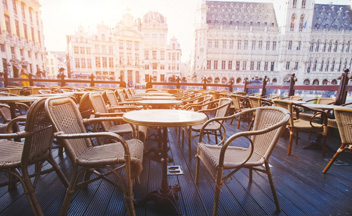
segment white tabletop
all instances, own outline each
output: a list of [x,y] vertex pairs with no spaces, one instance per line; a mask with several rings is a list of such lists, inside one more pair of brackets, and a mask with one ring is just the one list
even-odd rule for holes
[[0,102],[2,103],[6,103],[23,102],[30,102],[34,101],[38,99],[40,99],[40,97],[28,96],[0,96]]
[[176,98],[177,97],[169,96],[147,96],[140,98],[143,100],[175,100]]
[[189,126],[196,125],[204,123],[207,119],[207,117],[204,113],[200,113],[192,111],[180,110],[156,109],[152,109],[148,110],[140,110],[132,111],[124,113],[123,117],[124,121],[137,125],[150,126],[174,127],[181,126]]
[[338,107],[342,107],[337,105],[320,104],[311,104],[307,103],[303,105],[310,108],[329,110],[332,110]]
[[134,102],[137,104],[146,105],[177,105],[182,104],[182,101],[178,100],[140,100],[142,101],[138,101]]

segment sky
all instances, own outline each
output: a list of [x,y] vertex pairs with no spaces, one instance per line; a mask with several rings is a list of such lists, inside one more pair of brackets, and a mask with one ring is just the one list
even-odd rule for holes
[[[41,6],[43,24],[44,38],[47,51],[66,51],[66,35],[74,34],[77,30],[79,26],[83,26],[86,31],[96,32],[96,25],[102,22],[113,27],[120,21],[127,8],[135,19],[140,18],[150,11],[157,11],[167,18],[168,30],[168,39],[175,37],[180,44],[182,51],[182,61],[189,60],[194,41],[194,28],[195,12],[201,0],[39,0]],[[316,3],[328,3],[332,2],[335,4],[352,4],[352,0],[316,0]],[[271,2],[271,0],[252,0],[254,2]],[[238,0],[243,2],[251,0]]]

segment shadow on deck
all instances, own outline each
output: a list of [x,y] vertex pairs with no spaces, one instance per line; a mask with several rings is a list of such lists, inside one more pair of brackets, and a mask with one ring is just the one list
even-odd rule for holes
[[[248,180],[248,171],[243,169],[236,173],[233,177],[222,189],[218,214],[223,215],[320,215],[352,215],[352,186],[351,182],[352,176],[352,156],[347,153],[340,155],[339,160],[346,164],[332,166],[326,175],[321,172],[328,162],[326,158],[332,157],[333,151],[328,151],[325,159],[321,156],[321,150],[305,150],[301,147],[310,141],[305,133],[300,133],[299,145],[294,145],[291,157],[286,154],[288,140],[281,137],[270,160],[271,169],[282,210],[280,213],[275,212],[275,205],[268,180],[265,174],[254,172],[252,184]],[[177,204],[180,211],[183,215],[212,215],[215,185],[208,174],[203,165],[201,165],[199,185],[194,184],[195,164],[195,158],[189,161],[187,144],[182,150],[181,144],[177,144],[177,136],[173,128],[169,128],[170,155],[174,158],[173,164],[181,165],[184,174],[167,177],[170,185],[179,184],[181,188]],[[127,215],[122,194],[107,182],[100,180],[89,185],[87,189],[77,191],[69,210],[69,215]],[[45,215],[58,215],[65,195],[65,189],[54,172],[42,176],[37,186],[37,195]],[[31,215],[32,213],[22,187],[18,185],[17,189],[8,192],[6,187],[0,188],[0,215]],[[144,169],[142,173],[140,185],[134,185],[135,199],[141,199],[149,192],[161,186],[161,164],[150,159],[150,155],[146,155],[144,159]],[[136,215],[174,215],[173,211],[162,211],[151,202],[144,207],[136,207]],[[54,154],[58,163],[68,177],[70,174],[70,161],[65,154],[61,157],[57,156],[57,152],[55,149]],[[333,136],[329,136],[327,142],[330,147],[335,150],[340,144],[336,130]],[[145,143],[146,148],[155,145],[155,141],[150,140]],[[197,139],[193,139],[192,152],[195,155]],[[229,135],[239,131],[233,126]],[[244,130],[249,126],[244,122],[240,128]],[[0,173],[1,181],[5,179],[5,175]]]

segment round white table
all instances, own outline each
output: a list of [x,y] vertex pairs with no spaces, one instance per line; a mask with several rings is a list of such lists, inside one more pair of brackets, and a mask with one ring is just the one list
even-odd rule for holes
[[141,200],[138,204],[145,204],[150,200],[154,200],[158,206],[162,207],[171,206],[175,212],[179,213],[176,203],[178,197],[177,193],[180,191],[180,187],[178,185],[170,186],[168,185],[167,172],[168,147],[167,146],[167,127],[172,127],[189,126],[201,124],[207,120],[207,116],[203,113],[199,113],[191,111],[181,110],[157,109],[152,109],[148,110],[141,110],[131,111],[123,114],[123,120],[129,123],[142,126],[151,126],[162,127],[163,133],[162,137],[163,141],[162,146],[162,178],[161,187],[149,193],[145,198]]
[[182,101],[178,100],[142,100],[140,101],[136,101],[135,103],[139,105],[143,105],[144,109],[145,108],[149,106],[150,106],[154,109],[164,108],[167,107],[171,107],[177,105],[181,105],[182,103]]

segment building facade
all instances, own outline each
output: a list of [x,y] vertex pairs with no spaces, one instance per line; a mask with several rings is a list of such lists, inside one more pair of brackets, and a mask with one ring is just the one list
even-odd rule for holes
[[44,70],[44,61],[45,52],[43,30],[43,26],[41,18],[40,3],[36,0],[3,0],[0,6],[0,56],[1,60],[0,65],[0,73],[7,72],[10,77],[20,77],[20,68],[24,68],[29,72],[35,74]]
[[45,60],[45,65],[44,70],[47,78],[56,78],[57,76],[57,74],[60,68],[65,68],[66,71],[66,52],[64,51],[50,51],[46,53]]
[[152,78],[156,81],[166,81],[169,77],[180,74],[181,54],[180,45],[174,37],[167,44],[167,36],[168,32],[167,21],[165,17],[159,13],[151,11],[146,14],[141,18],[134,19],[132,15],[128,12],[124,14],[121,21],[112,28],[102,23],[98,25],[96,33],[90,33],[85,31],[81,26],[75,34],[67,36],[67,51],[68,70],[69,76],[75,77],[90,76],[92,73],[97,79],[114,80],[119,80],[119,78],[126,82],[128,86],[137,86],[144,85]]
[[250,80],[257,76],[261,78],[267,76],[271,84],[284,84],[293,72],[298,77],[297,84],[322,84],[337,83],[337,79],[345,67],[350,69],[352,61],[352,53],[349,45],[352,41],[352,17],[351,5],[315,4],[315,0],[273,0],[273,3],[257,3],[234,1],[230,2],[208,1],[203,0],[196,13],[194,51],[192,57],[192,70],[199,80],[206,77],[209,82],[224,83],[231,81],[241,84],[245,78]]

